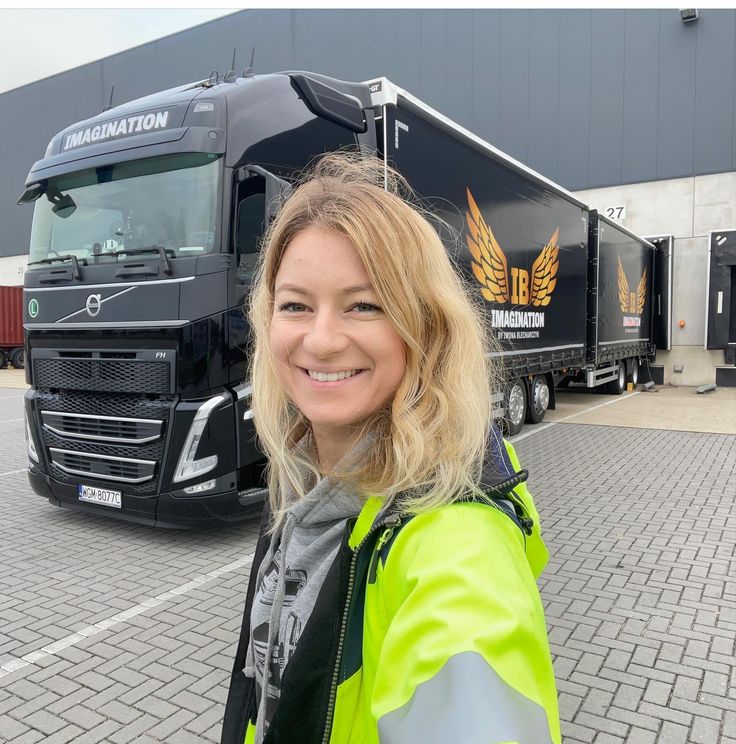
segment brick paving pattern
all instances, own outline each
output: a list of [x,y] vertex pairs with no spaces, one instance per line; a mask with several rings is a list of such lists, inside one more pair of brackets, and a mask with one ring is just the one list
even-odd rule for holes
[[531,472],[531,487],[540,507],[545,538],[552,556],[541,582],[557,679],[565,744],[736,744],[736,679],[734,675],[734,640],[736,636],[736,591],[734,553],[736,538],[736,440],[733,436],[566,424],[545,430],[518,443],[519,456]]
[[[736,609],[734,577],[736,438],[720,435],[559,424],[522,440],[517,446],[540,509],[552,560],[540,583],[546,609],[566,744],[736,744],[736,681],[733,674]],[[207,531],[162,531],[54,508],[31,491],[23,469],[26,463],[22,420],[22,391],[0,389],[0,467],[3,505],[0,544],[0,742],[57,744],[218,742],[226,690],[248,575],[247,557],[254,548],[257,524]],[[54,643],[64,646],[51,653],[30,655]],[[112,624],[112,618],[133,608],[132,614]]]

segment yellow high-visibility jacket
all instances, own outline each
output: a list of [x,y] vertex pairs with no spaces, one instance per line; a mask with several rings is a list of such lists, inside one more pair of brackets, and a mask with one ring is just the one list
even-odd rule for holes
[[[557,695],[542,605],[535,581],[549,558],[539,530],[538,514],[511,444],[500,440],[491,453],[482,484],[489,501],[462,501],[409,518],[398,510],[381,515],[381,498],[369,498],[357,519],[349,523],[344,543],[327,577],[308,622],[282,678],[280,700],[263,744],[560,744]],[[254,586],[250,585],[223,726],[222,744],[251,744],[254,740],[257,705],[254,681],[243,674]],[[254,576],[266,546],[260,540],[250,575]]]

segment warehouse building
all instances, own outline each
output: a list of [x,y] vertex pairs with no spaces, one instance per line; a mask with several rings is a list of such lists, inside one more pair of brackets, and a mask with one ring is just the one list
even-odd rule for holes
[[687,385],[732,381],[736,355],[736,9],[678,10],[245,10],[18,88],[0,95],[0,284],[22,284],[33,208],[14,205],[31,164],[42,157],[52,135],[72,123],[100,113],[111,102],[117,104],[230,69],[234,52],[238,72],[248,65],[254,48],[256,73],[300,69],[358,82],[383,75],[500,149],[573,192],[585,202],[639,235],[672,237],[672,310],[671,349],[657,352],[656,372],[662,382]]

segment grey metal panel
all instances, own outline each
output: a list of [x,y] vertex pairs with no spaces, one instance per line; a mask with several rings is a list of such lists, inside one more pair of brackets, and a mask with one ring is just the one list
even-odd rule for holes
[[[346,39],[358,34],[361,27],[369,31],[371,20],[371,11],[360,10],[355,12],[352,24],[349,17],[339,14],[330,20],[330,11],[322,10],[296,10],[294,14],[294,45],[293,54],[296,67],[300,69],[317,70],[329,76],[338,76],[349,71],[351,66],[347,61],[346,53],[353,57],[345,43]],[[369,46],[367,52],[371,54]],[[329,54],[324,53],[329,50]]]
[[625,14],[624,43],[624,83],[621,182],[627,183],[651,180],[656,172],[658,123],[656,114],[659,91],[659,77],[658,66],[655,62],[659,46],[659,10],[626,10]]
[[677,13],[667,10],[660,10],[659,81],[658,119],[657,180],[689,176],[693,174],[694,157],[695,81],[695,54],[700,21],[684,24]]
[[[368,30],[372,37],[370,44],[373,55],[371,73],[368,77],[386,75],[380,70],[387,69],[397,70],[397,52],[402,41],[394,22],[386,23],[385,18],[382,14],[372,11],[371,20]],[[346,53],[352,56],[351,51],[354,43],[351,38],[346,38]],[[352,79],[363,80],[368,79],[359,75]],[[402,11],[397,11],[393,16],[397,18]]]
[[559,68],[560,46],[560,10],[540,10],[530,14],[530,41],[529,45],[530,59],[529,82],[529,126],[528,165],[555,181],[558,176],[557,145],[559,133]]
[[444,80],[444,94],[446,111],[458,111],[457,122],[468,129],[473,127],[473,100],[470,90],[472,78],[473,53],[472,40],[473,10],[464,9],[446,13],[445,35],[446,41],[446,60]]
[[699,173],[718,172],[724,170],[724,156],[731,143],[734,130],[734,101],[736,82],[734,78],[734,60],[736,49],[733,41],[736,36],[736,13],[713,9],[698,22],[703,24],[698,30],[699,34],[696,55],[694,150],[694,170]]
[[565,10],[560,12],[560,82],[558,156],[558,181],[569,188],[582,189],[588,186],[588,152],[590,136],[590,124],[591,34],[591,10],[576,11]]
[[525,163],[528,157],[529,117],[529,44],[530,10],[506,10],[501,12],[501,76],[499,89],[500,97],[500,118],[499,139],[503,144],[501,148],[511,156]]
[[602,10],[592,14],[591,42],[594,52],[591,59],[589,174],[589,187],[593,188],[613,183],[620,182],[622,169],[622,128],[624,89],[624,10]]
[[500,13],[496,11],[485,11],[473,10],[473,34],[471,42],[474,50],[472,73],[471,71],[472,89],[470,94],[474,121],[472,129],[481,137],[489,141],[499,141],[500,118],[500,106],[499,95],[501,68],[500,29]]
[[444,43],[445,16],[447,11],[443,10],[421,10],[420,15],[422,68],[421,73],[421,87],[423,91],[423,99],[431,106],[440,110],[445,110],[444,92],[445,60],[441,50]]
[[0,96],[0,175],[0,256],[28,253],[33,207],[28,205],[21,207],[16,205],[16,201],[22,191],[27,173],[34,161],[43,157],[47,143],[56,132],[73,121],[100,112],[102,107],[99,65],[86,65],[9,92]]
[[408,90],[418,90],[421,84],[422,59],[421,54],[421,29],[416,12],[409,10],[396,11],[395,18],[395,27],[397,31],[396,60],[394,66],[396,83]]
[[424,101],[567,188],[576,189],[736,170],[736,9],[703,9],[696,23],[682,24],[678,10],[411,10],[315,10],[261,9],[235,12],[221,18],[0,95],[0,255],[14,255],[27,250],[32,209],[14,206],[30,164],[41,157],[52,134],[70,123],[100,112],[115,85],[114,103],[206,77],[215,68],[222,74],[230,67],[233,48],[237,46],[236,71],[245,69],[255,44],[257,72],[307,68],[353,81],[385,75]]

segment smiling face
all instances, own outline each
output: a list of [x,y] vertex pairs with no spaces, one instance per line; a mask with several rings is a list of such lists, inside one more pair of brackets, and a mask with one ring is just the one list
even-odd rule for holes
[[[275,301],[270,330],[270,343],[278,377],[293,402],[311,423],[322,464],[326,460],[333,466],[351,446],[355,427],[393,398],[406,370],[405,344],[381,309],[365,268],[353,244],[346,236],[321,228],[309,227],[296,234],[285,249],[275,280]],[[308,370],[314,373],[359,372],[345,379],[323,381],[310,377]]]

